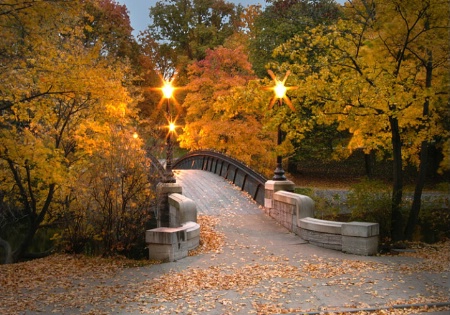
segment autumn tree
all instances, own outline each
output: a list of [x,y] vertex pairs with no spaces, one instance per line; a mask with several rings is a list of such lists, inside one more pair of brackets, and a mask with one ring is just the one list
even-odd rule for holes
[[190,60],[203,58],[207,49],[223,44],[224,40],[236,30],[236,24],[239,18],[239,11],[234,4],[220,0],[203,0],[199,1],[187,0],[163,0],[157,2],[154,7],[150,7],[150,16],[154,22],[149,28],[150,31],[157,40],[165,40],[170,42],[173,47],[182,55],[186,56]]
[[[85,32],[91,30],[83,21],[87,14],[85,2],[71,1],[14,1],[0,5],[0,30],[3,38],[0,44],[2,70],[0,76],[0,139],[0,157],[1,224],[11,222],[7,229],[2,229],[0,237],[4,242],[6,237],[12,237],[12,233],[2,234],[5,230],[19,232],[17,244],[7,247],[7,260],[16,261],[26,256],[37,231],[43,227],[54,226],[60,209],[65,206],[71,189],[70,184],[75,182],[78,175],[79,166],[85,164],[97,144],[91,140],[108,122],[108,115],[114,112],[127,116],[132,104],[125,85],[129,68],[126,63],[110,59],[104,53],[104,40],[86,41]],[[17,229],[10,226],[16,223]]]
[[86,14],[84,20],[85,25],[84,40],[86,46],[91,46],[100,45],[102,54],[124,59],[127,58],[135,58],[138,51],[138,46],[132,37],[132,30],[126,6],[118,4],[115,0],[93,0],[85,2],[85,6]]
[[[194,60],[200,60],[204,58],[208,49],[212,49],[220,45],[236,46],[247,46],[247,36],[243,30],[247,30],[253,22],[251,13],[257,12],[257,8],[248,12],[239,5],[220,0],[204,0],[200,1],[184,0],[165,0],[157,2],[150,10],[150,16],[153,22],[145,32],[141,33],[140,40],[144,47],[146,56],[152,55],[155,67],[152,68],[165,80],[175,79],[174,85],[183,86],[188,85],[187,67]],[[146,80],[145,85],[150,88],[144,91],[145,100],[141,103],[147,113],[153,112],[149,118],[160,112],[156,107],[158,103],[154,96],[159,96],[152,89],[161,85],[160,79],[152,82]],[[180,101],[184,100],[185,92],[181,91],[177,96]],[[151,120],[160,125],[158,118]],[[150,133],[158,133],[158,130],[154,128]],[[184,119],[184,113],[178,117]]]
[[157,140],[163,138],[160,126],[166,124],[163,112],[157,108],[160,100],[160,95],[154,92],[154,88],[161,87],[161,80],[170,80],[176,77],[178,87],[187,85],[186,67],[192,60],[204,58],[206,49],[223,44],[224,40],[234,32],[234,23],[239,20],[234,4],[216,0],[204,0],[200,1],[184,0],[162,0],[156,2],[150,9],[150,18],[153,22],[139,37],[141,44],[141,59],[147,66],[142,67],[143,75],[142,74],[143,98],[139,105],[143,110],[143,115],[148,123],[146,124],[148,133],[153,135],[154,148],[159,145]]
[[273,132],[264,130],[263,125],[267,106],[270,98],[262,92],[261,85],[258,81],[252,81],[256,78],[242,48],[232,48],[219,47],[215,49],[207,51],[206,58],[193,64],[189,67],[189,84],[185,87],[188,93],[183,105],[186,109],[186,125],[183,132],[179,138],[180,146],[191,150],[200,149],[215,149],[237,158],[261,171],[265,168],[273,156],[269,154],[275,141],[275,136]]
[[[347,2],[343,11],[345,16],[332,26],[320,26],[296,37],[278,49],[277,53],[292,60],[286,66],[296,73],[301,87],[296,96],[303,101],[303,106],[309,106],[318,121],[326,124],[337,123],[339,129],[350,131],[352,138],[348,145],[349,149],[363,148],[365,152],[373,151],[389,154],[393,160],[392,223],[391,236],[395,242],[405,237],[405,220],[401,207],[403,192],[403,167],[409,163],[418,166],[419,172],[414,199],[406,228],[406,237],[411,238],[419,212],[422,192],[427,166],[427,147],[433,142],[442,149],[447,161],[447,153],[444,148],[448,146],[449,132],[443,126],[448,117],[449,66],[448,62],[449,48],[449,5],[447,1],[433,0],[400,1],[392,0],[360,0]],[[305,62],[314,59],[313,63]]]
[[316,1],[302,0],[269,0],[267,5],[261,13],[257,15],[251,24],[250,45],[250,60],[256,73],[260,77],[264,77],[267,75],[266,70],[266,66],[269,62],[274,61],[273,50],[297,34],[303,32],[307,27],[311,27],[322,24],[329,24],[335,22],[339,15],[339,8],[334,0],[320,0]]

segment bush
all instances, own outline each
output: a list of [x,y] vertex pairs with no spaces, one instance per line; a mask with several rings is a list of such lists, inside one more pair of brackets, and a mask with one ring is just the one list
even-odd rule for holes
[[320,219],[333,220],[338,220],[342,215],[342,203],[341,196],[338,194],[333,195],[329,198],[320,195],[311,188],[296,187],[294,191],[295,193],[307,196],[314,200],[315,204],[315,217]]
[[450,239],[450,219],[449,196],[440,196],[442,197],[428,198],[423,198],[422,207],[419,217],[418,229],[419,233],[418,237],[420,241],[423,241],[429,243],[433,243],[447,239]]
[[67,252],[108,256],[115,255],[123,255],[129,258],[138,259],[146,256],[145,231],[152,217],[154,196],[150,175],[150,163],[138,139],[130,139],[126,137],[127,132],[119,128],[111,131],[105,139],[103,147],[99,146],[90,158],[90,163],[84,166],[80,172],[76,182],[72,183],[71,189],[72,195],[60,209],[63,230],[54,236],[63,250]]
[[350,220],[366,222],[375,222],[380,224],[380,236],[382,240],[386,239],[390,239],[391,221],[391,205],[392,205],[390,188],[380,181],[365,180],[360,183],[353,185],[348,195],[347,201],[351,214]]

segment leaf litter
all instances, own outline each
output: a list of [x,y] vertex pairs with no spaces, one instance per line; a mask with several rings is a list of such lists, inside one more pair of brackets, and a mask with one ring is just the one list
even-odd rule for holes
[[[450,242],[428,245],[417,245],[415,252],[399,254],[403,256],[418,258],[416,263],[391,266],[380,262],[320,257],[316,256],[294,261],[285,257],[271,255],[265,248],[253,248],[245,244],[227,243],[225,235],[217,231],[218,218],[213,216],[198,216],[201,227],[201,246],[189,255],[221,254],[225,245],[235,251],[250,250],[260,260],[238,263],[223,263],[203,268],[194,267],[179,271],[166,273],[152,278],[136,276],[125,280],[121,274],[125,270],[135,270],[133,266],[143,264],[121,258],[108,259],[92,257],[56,254],[46,258],[10,265],[0,265],[0,313],[15,314],[31,311],[48,313],[105,314],[137,312],[141,313],[176,314],[200,314],[218,310],[222,314],[279,314],[298,313],[318,310],[305,308],[291,307],[291,303],[303,290],[311,292],[311,297],[305,301],[305,307],[314,300],[315,287],[298,286],[302,280],[319,280],[325,286],[342,290],[350,287],[359,288],[361,295],[378,296],[387,293],[374,290],[363,292],[373,284],[364,275],[369,272],[410,274],[415,272],[444,273],[449,271]],[[386,301],[385,308],[375,311],[359,311],[352,314],[385,314],[406,315],[414,313],[449,309],[423,306],[412,308],[395,308],[401,305],[428,304],[448,301],[448,297],[438,292],[430,297],[418,296],[405,300]],[[345,304],[349,308],[365,309],[370,306],[359,301],[356,294],[355,300]],[[350,314],[336,310],[330,306],[319,309],[323,314]]]

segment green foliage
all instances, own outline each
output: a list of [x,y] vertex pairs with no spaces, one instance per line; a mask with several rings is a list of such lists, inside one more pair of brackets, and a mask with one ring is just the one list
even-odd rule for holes
[[297,34],[301,33],[307,28],[322,24],[325,25],[335,22],[339,15],[339,9],[337,4],[332,0],[309,1],[305,0],[299,0],[297,1],[267,1],[271,3],[267,5],[262,13],[256,17],[254,23],[250,40],[250,59],[257,75],[260,77],[266,77],[266,65],[275,60],[281,62],[288,59],[279,55],[275,57],[272,55],[275,48],[292,38]]
[[[296,151],[294,156],[289,159],[289,163],[294,165],[299,164],[300,166],[303,160],[313,160],[327,162],[329,161],[340,160],[347,158],[351,151],[346,148],[350,137],[348,132],[340,132],[336,130],[337,126],[335,125],[320,125],[314,124],[308,131],[305,127],[304,138],[300,139],[297,137],[292,140]],[[310,118],[304,118],[304,120],[309,120],[311,122],[315,117]]]
[[380,236],[382,240],[389,239],[391,236],[390,232],[391,230],[391,208],[392,200],[390,190],[385,184],[379,181],[365,180],[360,183],[353,185],[347,197],[347,203],[351,213],[351,220],[366,222],[375,222],[380,224]]
[[311,197],[314,195],[314,190],[312,188],[300,187],[295,187],[294,191],[295,193],[305,195]]
[[435,190],[441,192],[445,193],[449,193],[450,191],[450,182],[442,182],[437,185],[436,184]]
[[322,194],[318,194],[314,189],[310,188],[300,187],[296,187],[294,191],[295,193],[307,196],[311,198],[315,204],[314,213],[315,218],[330,220],[336,220],[340,221],[340,217],[342,217],[342,202],[341,198],[339,194],[334,194],[329,198]]
[[429,243],[433,243],[445,240],[450,238],[450,210],[449,195],[439,195],[441,196],[424,198],[422,199],[423,204],[421,213],[419,217],[419,223],[416,232],[419,234],[415,236],[419,241],[423,241]]
[[152,37],[159,41],[168,41],[172,47],[175,47],[177,55],[186,56],[190,60],[196,60],[203,59],[207,50],[223,44],[226,38],[233,34],[237,29],[239,25],[239,17],[241,8],[236,6],[232,3],[219,0],[200,1],[186,0],[162,0],[157,2],[154,6],[150,8],[150,16],[153,22],[149,27]]

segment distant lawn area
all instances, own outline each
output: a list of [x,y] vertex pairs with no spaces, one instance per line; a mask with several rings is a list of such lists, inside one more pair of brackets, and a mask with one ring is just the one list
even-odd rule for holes
[[[288,179],[294,181],[296,185],[303,187],[336,188],[349,188],[367,177],[363,152],[357,152],[347,159],[342,161],[323,161],[316,159],[308,159],[292,162],[289,165],[287,175]],[[437,169],[439,165],[438,157],[432,157],[430,161],[425,188],[425,190],[443,190],[447,189],[450,182],[450,171],[443,174],[438,174]],[[392,161],[390,160],[372,162],[372,179],[382,181],[389,185],[392,183]],[[417,171],[415,167],[407,166],[404,172],[404,180],[405,190],[414,190],[414,186],[417,175]]]

